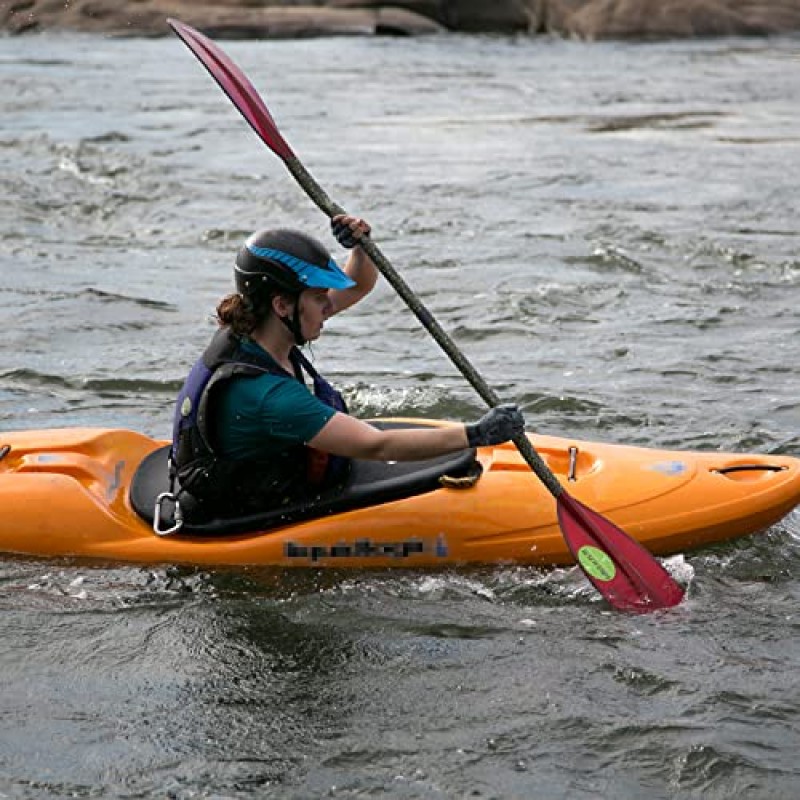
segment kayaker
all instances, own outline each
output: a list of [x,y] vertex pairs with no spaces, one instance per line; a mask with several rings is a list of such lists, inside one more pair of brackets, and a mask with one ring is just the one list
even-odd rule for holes
[[[285,229],[262,230],[250,236],[238,253],[234,269],[237,292],[224,297],[217,307],[218,332],[187,378],[176,405],[172,455],[173,473],[184,510],[197,518],[251,513],[310,496],[344,478],[349,459],[412,461],[431,458],[470,447],[502,443],[524,432],[524,418],[515,404],[495,407],[475,423],[448,427],[381,430],[348,414],[342,395],[321,377],[298,349],[319,337],[327,319],[361,301],[374,287],[378,272],[359,242],[371,229],[362,218],[339,214],[330,223],[336,241],[351,252],[342,271],[321,243],[302,232]],[[313,395],[306,385],[306,378],[314,385]]]

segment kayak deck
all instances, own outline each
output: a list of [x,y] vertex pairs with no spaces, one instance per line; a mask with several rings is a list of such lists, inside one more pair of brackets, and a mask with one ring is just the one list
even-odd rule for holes
[[[0,435],[0,551],[41,556],[74,556],[133,562],[294,566],[380,567],[507,563],[547,566],[575,563],[560,534],[554,501],[511,444],[477,450],[482,475],[470,488],[442,487],[409,497],[301,521],[267,530],[208,537],[182,533],[160,538],[131,506],[129,489],[139,462],[165,444],[129,430],[78,428],[7,433]],[[800,502],[800,460],[788,456],[668,451],[530,435],[531,442],[572,496],[610,519],[655,554],[667,555],[758,532],[778,521]],[[415,424],[448,424],[421,420],[395,420]]]

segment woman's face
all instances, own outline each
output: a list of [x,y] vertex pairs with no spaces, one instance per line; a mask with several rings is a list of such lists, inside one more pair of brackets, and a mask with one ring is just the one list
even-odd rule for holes
[[301,327],[303,338],[307,341],[316,340],[321,334],[325,322],[332,313],[333,308],[328,289],[308,289],[303,291],[299,298]]

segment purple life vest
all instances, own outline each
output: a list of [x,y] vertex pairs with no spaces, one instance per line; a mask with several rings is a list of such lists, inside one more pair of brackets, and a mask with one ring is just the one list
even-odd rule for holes
[[173,422],[173,443],[170,456],[172,477],[185,514],[194,521],[218,517],[238,516],[276,507],[283,503],[296,500],[342,481],[347,475],[350,461],[300,444],[288,449],[283,456],[272,456],[268,459],[225,459],[217,453],[214,444],[214,399],[218,386],[235,377],[254,377],[267,373],[301,380],[304,372],[312,378],[314,394],[319,400],[337,411],[348,413],[342,394],[320,375],[297,348],[291,349],[290,358],[296,373],[292,376],[270,357],[244,350],[239,339],[228,328],[222,328],[215,335],[207,349],[192,368],[177,398]]

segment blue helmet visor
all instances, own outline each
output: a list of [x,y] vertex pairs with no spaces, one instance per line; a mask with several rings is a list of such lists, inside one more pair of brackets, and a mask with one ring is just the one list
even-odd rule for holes
[[255,256],[276,261],[290,269],[295,274],[299,281],[309,288],[332,289],[345,289],[357,285],[331,258],[325,266],[316,265],[277,249],[257,246],[248,244],[247,249]]

